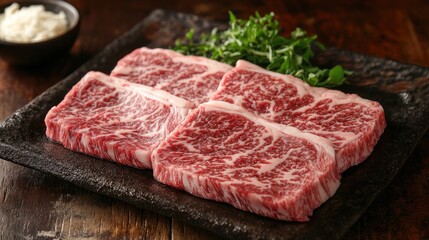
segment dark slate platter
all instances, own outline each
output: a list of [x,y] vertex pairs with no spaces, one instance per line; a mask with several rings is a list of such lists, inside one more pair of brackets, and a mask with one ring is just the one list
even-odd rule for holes
[[303,223],[295,223],[273,220],[238,210],[228,205],[198,198],[156,182],[152,176],[152,171],[135,169],[66,150],[62,146],[49,141],[45,136],[44,117],[50,108],[59,103],[72,86],[89,70],[96,70],[109,73],[119,59],[137,47],[167,47],[180,37],[192,26],[198,31],[210,29],[216,24],[196,17],[179,13],[156,10],[127,33],[113,42],[103,51],[63,80],[43,93],[27,105],[13,114],[0,125],[0,157],[13,162],[48,173],[95,192],[122,200],[167,216],[173,217],[233,239],[245,238],[264,239],[270,238],[287,239],[339,239],[355,223],[381,191],[388,185],[411,154],[414,148],[429,126],[429,69],[362,55],[338,49],[331,48],[317,55],[318,65],[328,65],[341,64],[354,72],[349,85],[341,88],[342,91],[356,93],[366,98],[379,101],[385,109],[388,127],[370,157],[364,163],[345,172],[338,192],[329,200],[315,211],[309,222]]

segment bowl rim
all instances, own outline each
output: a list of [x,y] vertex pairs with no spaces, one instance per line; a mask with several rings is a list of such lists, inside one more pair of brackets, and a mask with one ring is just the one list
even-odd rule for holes
[[[32,42],[13,42],[2,40],[0,37],[0,44],[4,45],[15,46],[27,46],[47,44],[50,42],[53,42],[72,31],[80,24],[80,15],[77,9],[71,4],[65,1],[61,0],[30,0],[26,1],[22,0],[18,0],[6,3],[0,5],[0,9],[4,9],[14,3],[18,3],[20,6],[41,5],[51,4],[59,6],[64,11],[70,11],[73,16],[74,16],[70,22],[68,27],[66,31],[61,34],[54,37],[42,41]],[[1,15],[4,11],[0,13]]]

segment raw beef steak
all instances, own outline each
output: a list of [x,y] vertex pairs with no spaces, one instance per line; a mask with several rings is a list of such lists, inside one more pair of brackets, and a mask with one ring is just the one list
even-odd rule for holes
[[123,164],[139,168],[151,168],[150,156],[152,151],[185,117],[194,105],[186,100],[176,97],[164,91],[155,89],[116,78],[111,77],[99,72],[89,72],[81,81],[74,86],[59,105],[52,108],[48,113],[45,119],[46,128],[46,135],[54,141],[62,143],[66,148]]
[[228,203],[240,209],[276,219],[298,221],[307,221],[313,210],[333,195],[339,185],[339,176],[335,159],[335,153],[329,141],[309,133],[303,133],[295,128],[269,122],[237,106],[224,102],[211,101],[200,105],[197,109],[192,110],[185,120],[154,151],[152,155],[152,162],[155,178],[162,183],[184,190],[199,197]]
[[346,94],[339,91],[313,87],[302,81],[291,76],[271,72],[245,61],[237,61],[236,67],[225,75],[218,89],[212,96],[212,100],[224,101],[238,105],[270,121],[296,127],[302,131],[315,134],[333,141],[339,171],[342,172],[351,166],[361,163],[369,156],[386,126],[383,108],[379,103],[361,98],[355,94]]
[[164,90],[174,95],[188,100],[195,103],[196,105],[208,101],[211,95],[217,88],[225,72],[233,68],[229,65],[202,57],[192,56],[185,56],[175,51],[164,49],[151,49],[143,47],[135,50],[120,60],[111,73],[111,76],[115,76],[134,82]]

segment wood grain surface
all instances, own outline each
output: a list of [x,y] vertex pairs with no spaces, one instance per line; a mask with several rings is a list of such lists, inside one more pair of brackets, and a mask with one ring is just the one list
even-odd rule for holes
[[[319,36],[319,40],[327,46],[334,46],[366,54],[412,64],[429,67],[429,2],[424,0],[396,1],[381,0],[363,1],[356,0],[346,1],[293,0],[289,1],[186,1],[131,1],[69,0],[80,12],[82,18],[81,31],[77,41],[69,54],[37,67],[14,67],[0,59],[0,121],[66,76],[105,47],[110,42],[128,30],[155,8],[161,8],[196,14],[207,19],[223,22],[227,21],[227,11],[232,10],[239,17],[247,17],[257,11],[263,13],[274,11],[283,28],[288,32],[299,26]],[[0,159],[0,239],[220,239],[217,235],[117,200],[98,195],[51,176]],[[429,239],[429,134],[426,134],[397,176],[346,235],[344,239]],[[7,2],[0,0],[1,5]]]

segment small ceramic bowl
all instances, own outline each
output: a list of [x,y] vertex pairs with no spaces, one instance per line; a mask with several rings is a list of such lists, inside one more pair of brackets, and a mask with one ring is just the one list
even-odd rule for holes
[[[34,5],[43,5],[46,11],[50,11],[56,13],[63,11],[68,22],[68,30],[64,33],[53,38],[43,41],[31,43],[17,43],[5,41],[0,39],[0,58],[12,64],[19,65],[29,65],[42,64],[48,61],[52,61],[54,58],[66,53],[71,49],[78,35],[80,24],[79,14],[75,7],[64,1],[50,0],[31,0],[29,1],[17,1],[20,7],[24,7]],[[13,3],[11,3],[0,6],[0,13],[4,13],[5,9]]]

